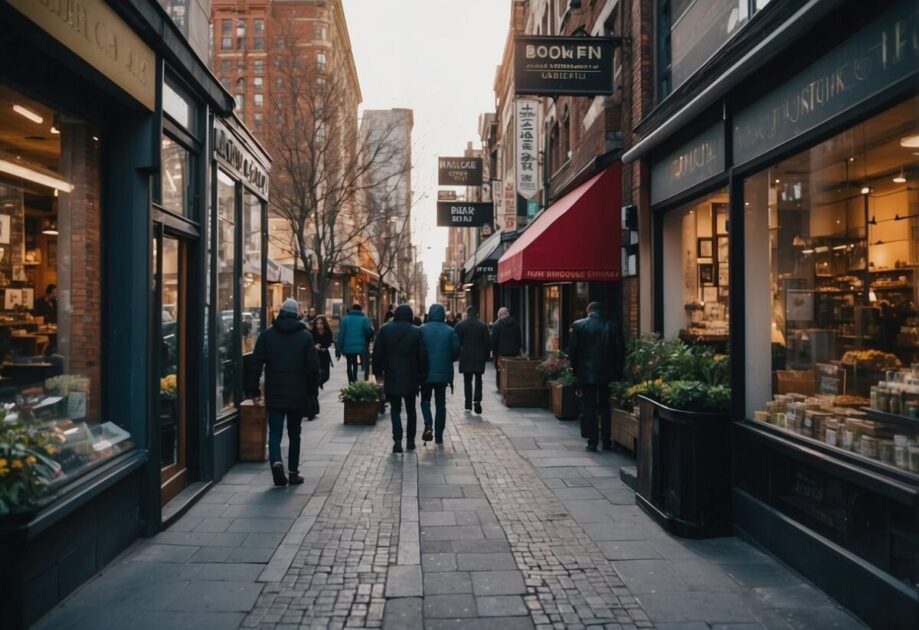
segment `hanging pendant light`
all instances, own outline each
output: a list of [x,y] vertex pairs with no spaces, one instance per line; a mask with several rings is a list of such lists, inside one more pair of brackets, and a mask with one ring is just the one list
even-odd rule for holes
[[43,223],[42,234],[53,236],[58,236],[59,233],[56,221],[52,220],[45,220]]
[[893,178],[893,182],[898,184],[902,184],[907,182],[907,178],[905,176],[905,172],[903,168],[901,168],[901,170],[899,174]]

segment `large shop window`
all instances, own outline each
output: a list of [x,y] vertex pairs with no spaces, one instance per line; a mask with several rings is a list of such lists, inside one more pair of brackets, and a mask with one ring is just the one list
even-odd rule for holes
[[668,212],[663,218],[663,240],[664,312],[663,331],[666,337],[680,336],[685,339],[700,340],[717,344],[726,344],[728,331],[729,262],[728,257],[728,189],[722,189],[702,199]]
[[747,381],[747,414],[754,419],[887,465],[919,473],[919,204],[919,99],[914,98],[795,156],[750,177],[744,182]]
[[546,355],[561,351],[561,326],[562,304],[562,289],[561,285],[548,285],[543,287],[545,335],[544,348]]
[[[47,107],[0,84],[0,394],[2,425],[0,444],[0,513],[21,508],[36,497],[28,484],[15,488],[33,471],[42,482],[39,494],[49,497],[54,488],[133,446],[129,432],[102,414],[102,346],[101,223],[99,162],[102,139],[87,123]],[[24,449],[13,445],[23,439]]]
[[284,300],[293,295],[294,268],[299,266],[294,254],[296,250],[293,231],[291,230],[289,221],[275,209],[269,205],[268,215],[267,238],[267,306],[266,311],[269,322],[277,315]]
[[217,350],[216,354],[217,368],[216,408],[218,416],[234,410],[236,403],[236,381],[234,341],[236,293],[235,288],[235,262],[236,188],[235,182],[229,175],[217,169],[217,216],[216,237],[217,241],[216,280],[217,327],[216,336]]

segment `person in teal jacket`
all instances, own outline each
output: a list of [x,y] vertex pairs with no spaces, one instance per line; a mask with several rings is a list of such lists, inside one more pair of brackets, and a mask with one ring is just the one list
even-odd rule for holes
[[[443,306],[436,303],[430,306],[427,321],[420,329],[428,355],[428,372],[421,389],[421,409],[425,425],[421,440],[426,442],[432,440],[432,426],[435,444],[442,445],[446,418],[446,388],[448,384],[452,387],[454,374],[453,364],[459,356],[460,344],[454,329],[445,323],[445,310]],[[431,400],[433,396],[435,403],[435,415],[432,419]]]
[[373,328],[369,320],[363,312],[360,304],[355,303],[347,314],[342,317],[336,343],[336,357],[340,358],[343,353],[346,357],[348,378],[349,383],[356,382],[358,374],[358,358],[360,357],[363,364],[364,380],[368,380],[370,371],[369,352],[369,343],[373,336]]

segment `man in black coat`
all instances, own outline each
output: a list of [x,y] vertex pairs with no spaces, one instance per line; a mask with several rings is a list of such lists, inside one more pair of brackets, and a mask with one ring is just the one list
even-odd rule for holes
[[[269,435],[269,459],[275,485],[302,484],[304,480],[298,473],[299,465],[301,421],[304,415],[312,419],[318,411],[318,383],[319,361],[313,339],[304,322],[299,319],[299,305],[294,299],[288,299],[283,304],[275,323],[262,333],[257,340],[251,364],[252,368],[247,376],[246,391],[254,400],[259,398],[259,381],[264,365],[266,406],[268,413]],[[284,472],[284,465],[281,456],[281,443],[285,416],[289,441],[288,464],[288,476]]]
[[410,306],[403,304],[396,309],[393,320],[383,326],[378,333],[373,350],[372,363],[374,374],[378,380],[382,380],[386,397],[390,405],[394,446],[393,453],[403,453],[402,443],[403,431],[401,419],[401,407],[404,402],[407,418],[406,435],[406,448],[410,451],[414,450],[417,418],[415,400],[427,372],[427,354],[420,329],[413,324],[413,314]]
[[495,358],[496,376],[498,384],[500,384],[500,357],[516,357],[521,355],[523,346],[521,329],[506,307],[502,307],[497,311],[498,319],[494,322],[491,333],[492,351]]
[[459,371],[464,375],[465,410],[472,410],[474,405],[474,412],[482,414],[482,376],[489,356],[490,346],[489,330],[486,324],[478,319],[475,308],[471,306],[466,309],[466,318],[457,324],[454,329],[460,343]]
[[571,330],[568,354],[582,396],[581,433],[588,441],[587,450],[596,452],[598,441],[598,425],[597,416],[599,411],[603,445],[605,450],[612,450],[611,425],[608,385],[614,376],[614,367],[619,349],[619,329],[602,312],[602,306],[597,302],[593,302],[587,306],[587,317],[573,323]]

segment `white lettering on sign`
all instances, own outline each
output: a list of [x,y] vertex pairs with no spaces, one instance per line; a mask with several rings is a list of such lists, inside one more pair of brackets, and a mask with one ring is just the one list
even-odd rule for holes
[[473,223],[475,219],[476,209],[474,206],[451,206],[451,224],[463,224],[467,223],[469,224]]
[[557,60],[561,59],[572,60],[582,60],[580,59],[596,60],[601,59],[602,53],[601,46],[575,45],[526,45],[526,57],[529,59],[544,59]]

